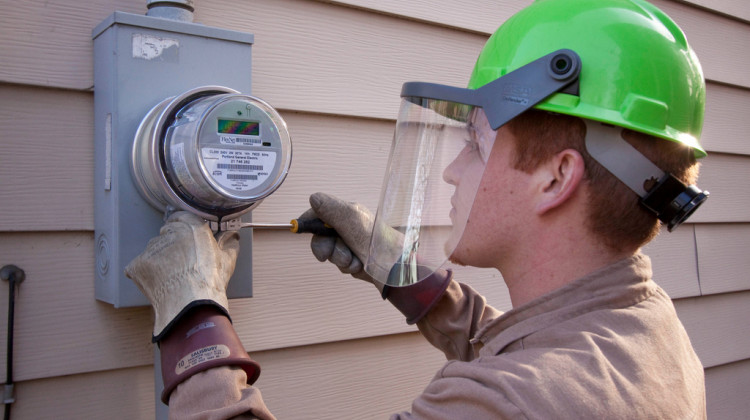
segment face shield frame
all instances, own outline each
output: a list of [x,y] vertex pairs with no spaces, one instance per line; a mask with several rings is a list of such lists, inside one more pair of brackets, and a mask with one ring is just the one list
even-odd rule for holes
[[477,89],[460,88],[437,84],[421,82],[407,82],[402,87],[401,98],[416,98],[435,99],[483,108],[492,129],[496,130],[514,118],[555,93],[579,94],[579,77],[581,69],[581,59],[573,50],[561,49],[544,56],[497,79]]

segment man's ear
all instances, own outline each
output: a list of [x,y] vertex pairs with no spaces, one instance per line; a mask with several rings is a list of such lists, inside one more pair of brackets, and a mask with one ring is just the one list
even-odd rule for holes
[[547,162],[542,164],[538,169],[537,178],[539,182],[538,194],[538,199],[535,208],[537,214],[541,215],[566,203],[574,194],[578,190],[584,175],[584,171],[585,167],[583,158],[579,152],[573,149],[567,149],[560,152]]

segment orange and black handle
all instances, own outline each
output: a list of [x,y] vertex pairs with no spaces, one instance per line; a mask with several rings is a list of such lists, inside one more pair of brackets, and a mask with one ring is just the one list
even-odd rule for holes
[[328,236],[337,236],[337,232],[330,226],[318,218],[312,218],[310,219],[294,219],[289,223],[291,224],[290,231],[293,233],[311,233],[315,235]]

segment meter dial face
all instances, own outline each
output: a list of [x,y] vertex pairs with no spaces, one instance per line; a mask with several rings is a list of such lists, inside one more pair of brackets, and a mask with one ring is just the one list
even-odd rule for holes
[[285,166],[288,162],[284,145],[278,129],[279,121],[274,121],[274,116],[258,102],[245,99],[234,99],[223,102],[210,111],[201,128],[199,138],[200,159],[207,178],[214,187],[228,195],[241,199],[253,199],[265,196],[278,180],[279,175],[287,173]]
[[238,208],[258,202],[276,190],[286,177],[291,161],[291,142],[285,123],[275,109],[257,98],[239,94],[225,94],[200,98],[182,107],[175,115],[174,121],[166,132],[164,144],[165,168],[172,187],[177,190],[185,201],[205,211],[219,215],[229,213]]

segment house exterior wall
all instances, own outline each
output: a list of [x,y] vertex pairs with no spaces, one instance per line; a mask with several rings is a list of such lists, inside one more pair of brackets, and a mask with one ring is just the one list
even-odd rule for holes
[[[153,348],[150,342],[152,316],[149,308],[116,309],[94,299],[93,168],[93,28],[115,10],[145,14],[144,0],[2,0],[0,8],[0,265],[16,264],[27,272],[16,302],[15,359],[16,401],[13,405],[13,419],[154,418]],[[277,107],[288,122],[294,143],[294,159],[287,181],[253,213],[255,222],[287,221],[308,208],[307,196],[319,190],[376,207],[403,82],[415,79],[464,86],[479,51],[492,30],[530,0],[333,1],[315,0],[197,0],[196,23],[253,33],[253,93]],[[371,286],[342,276],[331,264],[320,264],[310,255],[306,238],[279,231],[262,231],[254,235],[254,298],[233,300],[229,306],[239,334],[249,353],[264,366],[258,383],[270,408],[282,419],[384,418],[391,412],[406,410],[443,362],[442,355],[431,348]],[[744,0],[655,0],[684,30],[702,62],[708,86],[706,120],[702,142],[709,153],[703,164],[700,186],[713,194],[705,206],[685,225],[672,234],[664,234],[644,250],[652,257],[657,281],[669,292],[705,368],[709,419],[742,418],[750,411],[750,273],[750,143],[746,139],[750,124],[750,14]],[[490,303],[502,309],[511,307],[504,284],[497,272],[460,267],[456,275],[486,295]],[[0,284],[0,316],[4,316],[9,290]],[[0,336],[5,336],[7,326],[2,322]]]

